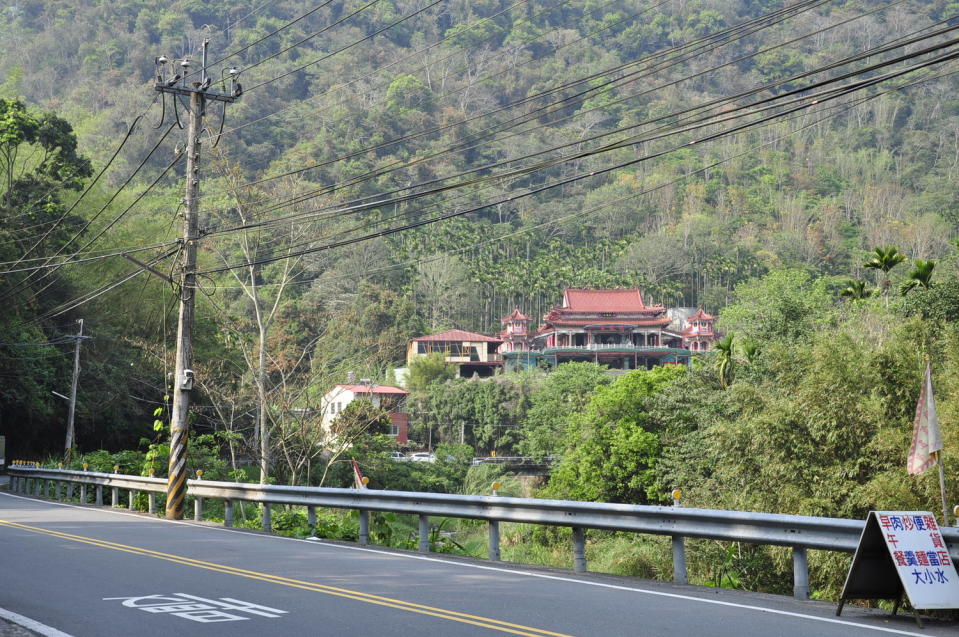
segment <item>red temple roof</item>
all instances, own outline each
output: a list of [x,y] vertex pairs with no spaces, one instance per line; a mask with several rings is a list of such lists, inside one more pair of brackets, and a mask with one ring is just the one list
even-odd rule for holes
[[510,314],[500,319],[502,323],[506,323],[512,321],[531,321],[532,319],[521,312],[518,306]]
[[645,306],[640,289],[600,290],[572,289],[568,288],[564,290],[562,308],[557,308],[577,312],[641,312],[659,308],[659,306]]
[[696,319],[705,320],[715,320],[716,317],[705,312],[703,308],[699,308],[695,314],[691,316],[686,320],[692,320]]
[[453,329],[435,334],[414,338],[410,340],[416,342],[489,342],[502,343],[501,339],[457,329]]

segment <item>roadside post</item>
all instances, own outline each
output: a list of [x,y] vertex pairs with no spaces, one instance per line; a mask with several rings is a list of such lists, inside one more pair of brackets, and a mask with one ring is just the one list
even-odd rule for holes
[[[488,558],[492,561],[500,561],[500,536],[499,521],[494,519],[489,519],[489,525],[488,548]],[[493,497],[497,496],[501,485],[498,481],[494,481],[491,486]]]
[[[679,584],[688,584],[688,574],[686,561],[685,544],[684,536],[680,535],[674,535],[671,537],[672,543],[673,571],[673,582]],[[681,500],[682,494],[680,489],[674,489],[672,492],[673,507],[682,507]]]

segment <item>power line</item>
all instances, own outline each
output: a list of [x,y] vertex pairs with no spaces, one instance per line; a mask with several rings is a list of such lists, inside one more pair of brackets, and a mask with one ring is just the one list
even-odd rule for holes
[[[560,90],[565,87],[573,86],[587,81],[602,73],[608,73],[616,70],[620,67],[614,67],[541,92],[521,98],[501,107],[446,125],[401,136],[392,140],[313,165],[296,169],[282,174],[259,179],[239,187],[254,185],[275,179],[297,174],[383,148],[411,139],[442,131],[507,110]],[[337,84],[322,93],[268,115],[227,130],[226,134],[269,118],[313,100],[329,95],[366,78],[367,79],[388,68],[437,46],[443,42],[462,34],[458,33],[446,37],[403,58],[343,84]],[[603,27],[571,42],[561,45],[558,50],[587,39],[593,35],[612,28],[619,22]],[[671,0],[662,0],[658,3],[622,20],[636,17],[665,4]],[[543,38],[551,32],[565,27],[558,26],[523,42],[524,45]],[[537,13],[536,15],[550,12],[572,1],[573,0],[562,0],[562,1]],[[494,33],[467,50],[475,49],[481,44],[496,37]],[[438,100],[453,95],[466,89],[461,89],[438,96]],[[496,14],[466,27],[472,28],[500,14]],[[438,64],[455,56],[455,52],[431,64]],[[419,71],[426,68],[425,64],[409,72]],[[500,12],[504,13],[521,3],[517,3]],[[606,0],[600,7],[617,0]],[[375,88],[382,88],[386,84],[380,84]],[[816,0],[825,3],[831,0]],[[625,65],[635,64],[635,62],[630,62]],[[489,75],[483,79],[490,79]],[[896,0],[901,2],[906,0]]]
[[[710,35],[702,37],[690,43],[670,49],[585,76],[564,84],[521,99],[499,108],[450,124],[409,134],[309,166],[295,169],[282,174],[260,179],[242,186],[234,187],[233,190],[279,178],[304,172],[385,148],[404,141],[439,132],[524,104],[537,98],[557,92],[565,87],[571,87],[618,70],[644,62],[648,63],[658,58],[689,49],[694,45],[699,45],[701,49],[705,48],[710,40],[733,35],[737,32],[766,20],[777,18],[772,24],[780,22],[790,16],[790,11],[796,13],[829,0],[809,0],[809,1],[756,18]],[[402,168],[420,163],[454,150],[466,150],[476,147],[474,143],[498,128],[502,129],[505,124],[498,124],[471,135],[472,139],[468,139],[445,150],[438,151],[425,158],[419,158],[411,162],[397,162],[391,165],[352,179],[348,184],[330,186],[314,190],[314,194],[325,194],[349,185],[354,185],[368,179],[374,178]],[[624,80],[620,78],[607,81],[600,85],[589,89],[574,96],[564,98],[558,102],[538,108],[506,122],[514,126],[535,118],[537,112],[546,112],[553,107],[567,108],[571,104],[560,105],[576,97],[583,97],[592,92],[601,93],[606,92],[603,87]],[[657,72],[675,65],[685,60],[671,60],[661,67],[644,69],[644,74]],[[306,200],[309,196],[301,195],[295,198],[269,208],[265,212],[287,203]],[[559,122],[550,122],[515,134],[524,134]],[[743,33],[720,46],[742,38],[764,27],[759,27],[751,31]],[[831,25],[802,37],[809,37],[838,25]],[[884,10],[905,0],[896,1],[877,10]],[[702,72],[703,73],[728,65],[728,63]],[[635,97],[652,91],[645,91],[629,97]],[[634,73],[631,81],[639,80]],[[849,20],[858,19],[863,16],[857,16]],[[784,46],[789,43],[784,43],[776,46]],[[690,53],[688,59],[694,55]]]
[[137,125],[145,115],[145,112],[135,118],[133,122],[129,127],[125,135],[110,158],[68,209],[58,219],[54,221],[52,227],[46,232],[29,248],[24,253],[21,259],[25,258],[45,240],[55,228],[59,226],[76,207],[79,203],[90,191],[108,169],[131,137]]
[[[290,258],[386,236],[479,211],[494,205],[505,203],[577,181],[603,174],[671,153],[688,146],[684,144],[667,150],[604,168],[591,171],[528,190],[523,193],[507,197],[498,201],[420,221],[415,222],[358,237],[303,250],[280,256],[268,258],[206,270],[201,273],[206,274],[226,271],[241,267],[252,267]],[[760,123],[816,105],[822,101],[835,99],[841,96],[922,68],[959,58],[959,51],[953,51],[933,60],[924,62],[889,74],[879,79],[866,80],[846,91],[837,91],[835,95],[826,96],[807,104],[801,104],[778,114],[768,116],[756,122],[750,122],[736,126],[731,129],[704,136],[688,143],[693,144],[706,142],[753,127]]]
[[[250,65],[246,66],[244,73],[261,65],[267,61],[275,58],[308,41],[338,25],[361,13],[365,10],[381,2],[383,0],[372,0],[372,1],[355,10],[351,13],[326,26],[295,43]],[[256,88],[262,84],[252,87]]]
[[22,272],[35,271],[40,269],[53,268],[58,269],[63,266],[79,264],[108,259],[135,253],[169,246],[178,243],[177,241],[167,241],[147,246],[118,250],[95,256],[79,258],[71,258],[67,260],[56,263],[49,263],[41,265],[15,269],[11,269],[0,271],[0,275]]
[[[94,290],[62,303],[46,312],[31,319],[20,323],[16,327],[23,327],[49,320],[79,307],[115,289],[124,283],[145,272],[143,268],[138,269],[101,286]],[[175,248],[160,255],[149,261],[146,265],[153,266],[178,252],[179,248]]]
[[[419,15],[443,2],[445,0],[435,0],[422,8],[397,20],[390,24],[361,39],[340,48],[317,59],[293,69],[280,75],[254,85],[246,90],[248,92],[255,90],[263,86],[274,82],[319,63],[329,59],[340,53],[371,39],[400,24]],[[373,4],[380,0],[374,0]]]
[[[434,256],[416,259],[396,264],[366,270],[362,275],[368,275],[412,266],[424,263],[429,263],[460,254],[477,250],[513,237],[525,234],[577,218],[587,216],[605,208],[641,197],[661,189],[679,184],[698,174],[703,174],[727,162],[752,155],[758,150],[778,143],[784,139],[851,110],[857,106],[890,93],[903,91],[918,85],[957,74],[959,70],[941,73],[932,77],[916,80],[904,86],[885,90],[873,95],[862,97],[848,105],[833,105],[825,107],[835,112],[769,141],[754,145],[744,151],[691,171],[679,177],[638,192],[603,203],[588,209],[579,211],[503,234],[465,247],[440,253]],[[357,273],[330,276],[326,273],[318,277],[296,281],[299,284],[313,283],[320,278],[336,280],[346,278],[356,279]],[[262,284],[261,287],[268,287],[272,284]],[[798,114],[786,119],[795,119]]]
[[[507,165],[560,149],[619,133],[658,121],[672,120],[681,115],[731,102],[776,86],[789,83],[881,53],[927,39],[959,28],[955,25],[923,37],[878,47],[851,57],[734,95],[716,99],[678,112],[674,112],[636,124],[532,153],[472,169],[456,174],[419,183],[415,187],[441,182],[479,172],[485,172],[497,167]],[[361,198],[353,207],[348,204],[332,208],[336,214],[352,213],[402,202],[451,189],[486,181],[497,180],[525,173],[538,167],[516,169],[507,173],[492,174],[466,183],[442,187],[426,192],[417,192],[399,197],[366,201],[371,197]],[[733,111],[741,111],[747,108],[781,99],[789,95],[794,95],[905,60],[951,45],[954,41],[931,47],[814,84],[796,89],[743,106],[736,107]],[[655,138],[645,139],[641,136],[618,141],[612,145],[587,152],[592,154]],[[244,225],[236,228],[245,230],[262,225],[285,221],[303,217],[304,213]],[[413,186],[399,188],[377,196],[382,196],[413,189]],[[550,165],[560,161],[569,161],[582,156],[575,155],[550,161]],[[210,234],[228,231],[232,229],[214,230]],[[706,116],[699,121],[707,121],[713,116]],[[298,201],[307,199],[303,196]]]
[[[282,26],[235,51],[217,59],[206,66],[215,66],[232,57],[234,57],[250,49],[324,8],[333,2],[333,0],[327,0],[327,1],[310,10]],[[294,47],[305,42],[322,33],[322,30],[313,34],[307,38],[271,57],[282,54]],[[184,76],[184,80],[201,72],[199,70]],[[260,64],[270,58],[266,58],[247,68],[248,69]],[[243,20],[235,22],[233,26]]]
[[[176,125],[171,125],[136,168],[98,211],[67,241],[49,258],[52,259],[58,256],[86,230],[112,203],[128,186],[153,155]],[[28,275],[9,290],[0,295],[0,300],[4,300],[23,289],[32,282],[32,277]],[[157,183],[158,179],[135,200],[137,201]],[[161,177],[172,166],[172,162],[161,175]],[[81,251],[90,245],[91,241],[84,245]],[[130,210],[129,206],[121,215]],[[48,275],[56,270],[49,270]],[[102,232],[97,237],[101,236]]]
[[[67,259],[72,259],[81,254],[131,211],[167,174],[170,170],[174,166],[182,159],[183,155],[181,154],[168,164],[159,174],[127,207],[102,228],[78,250],[71,254]],[[0,296],[0,301],[7,298],[30,282],[30,275],[6,294]],[[47,271],[33,282],[35,283],[51,275],[59,270],[60,264],[45,270]],[[40,294],[52,285],[52,281],[40,289],[35,293]],[[44,270],[46,266],[33,266],[31,270],[38,271]],[[63,247],[56,254],[50,257],[51,260],[62,253]],[[97,214],[95,218],[105,209],[108,202]],[[92,222],[92,218],[84,228],[88,227]]]

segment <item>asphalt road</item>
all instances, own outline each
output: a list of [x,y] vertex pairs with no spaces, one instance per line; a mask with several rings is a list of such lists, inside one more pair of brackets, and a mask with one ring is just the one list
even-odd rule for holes
[[464,560],[306,540],[296,540],[105,509],[58,504],[0,492],[0,610],[16,613],[71,636],[138,635],[283,635],[444,637],[501,634],[536,636],[707,636],[714,637],[771,636],[872,637],[884,634],[936,636],[959,635],[958,625],[934,622],[920,632],[910,616],[890,617],[885,613],[847,606],[841,618],[834,617],[834,604],[796,601],[790,598],[604,576]]

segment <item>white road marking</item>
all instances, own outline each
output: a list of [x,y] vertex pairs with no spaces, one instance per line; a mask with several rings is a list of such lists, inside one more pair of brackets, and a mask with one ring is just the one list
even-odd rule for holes
[[[917,637],[927,637],[928,633],[920,633],[878,626],[873,626],[850,621],[767,608],[759,606],[709,599],[688,595],[648,590],[639,588],[558,576],[486,565],[475,564],[427,556],[393,552],[386,549],[381,549],[330,543],[319,540],[312,540],[265,534],[259,537],[304,543],[338,549],[372,553],[407,559],[418,560],[529,577],[637,593],[716,605],[852,627],[880,632]],[[104,508],[103,509],[37,499],[6,493],[1,494],[9,497],[47,504],[98,512],[135,517],[144,520],[189,526],[213,531],[251,535],[245,531],[222,527],[206,525],[184,520],[168,520],[164,518],[146,518],[141,514]]]
[[37,633],[45,637],[72,637],[71,635],[19,614],[0,607],[0,617],[9,621],[19,626]]
[[122,600],[122,605],[127,608],[137,609],[150,613],[165,613],[202,623],[212,623],[228,621],[245,621],[251,618],[226,612],[228,610],[244,612],[269,618],[278,618],[288,612],[231,598],[210,599],[184,593],[170,594],[127,597],[111,597],[103,598],[104,601]]

